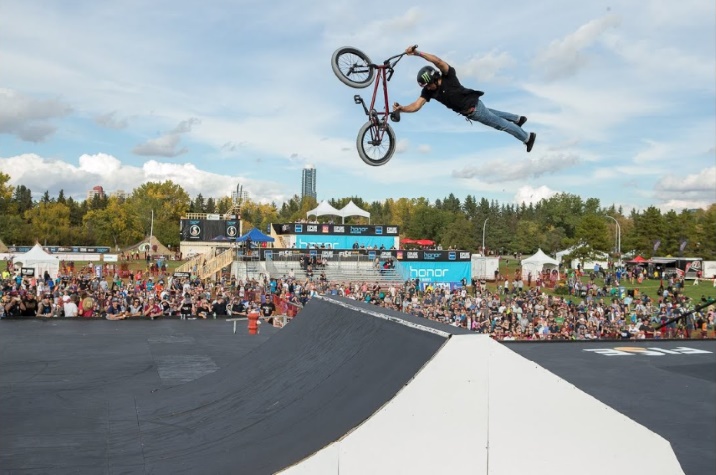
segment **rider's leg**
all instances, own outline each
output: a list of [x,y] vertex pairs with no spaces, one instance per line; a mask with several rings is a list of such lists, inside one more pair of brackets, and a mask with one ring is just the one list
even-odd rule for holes
[[501,131],[505,131],[524,143],[528,140],[529,134],[514,123],[494,113],[483,104],[481,100],[478,100],[474,111],[468,118]]
[[520,120],[520,116],[512,113],[506,112],[501,111],[489,108],[487,108],[488,111],[497,116],[507,120],[511,122],[516,123]]

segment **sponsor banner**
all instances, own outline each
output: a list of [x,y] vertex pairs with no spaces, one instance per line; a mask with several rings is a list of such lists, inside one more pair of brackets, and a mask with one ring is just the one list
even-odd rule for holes
[[239,237],[239,224],[238,220],[226,220],[225,223],[225,236],[233,240]]
[[423,261],[417,261],[413,262],[407,261],[403,261],[400,266],[401,273],[404,280],[413,280],[418,279],[421,285],[424,283],[454,283],[459,284],[463,279],[470,280],[471,264],[469,261],[462,262],[452,261],[441,261],[437,262]]
[[382,246],[389,249],[395,245],[395,238],[384,236],[362,236],[358,238],[350,236],[324,235],[296,235],[296,248],[305,249],[315,248],[340,249],[351,249],[356,245],[366,247],[376,247],[380,248]]
[[20,272],[22,276],[31,277],[35,275],[35,269],[33,268],[26,267],[22,267]]
[[219,219],[212,220],[202,219],[182,219],[180,222],[180,240],[186,242],[232,241],[239,237],[240,221],[236,219],[223,220]]
[[285,224],[276,224],[272,225],[274,230],[277,234],[333,234],[359,236],[398,236],[399,232],[399,226],[368,225],[328,224],[294,223],[287,223]]
[[[414,261],[419,262],[450,263],[471,263],[471,254],[467,251],[412,251],[389,249],[394,243],[394,238],[385,236],[363,237],[357,239],[347,236],[318,236],[296,236],[296,248],[288,249],[274,249],[262,251],[261,258],[273,258],[304,254],[308,252],[335,251],[332,256],[367,256],[372,259],[379,258],[383,260],[390,258],[406,263]],[[358,242],[359,246],[371,247],[383,245],[385,249],[354,249],[353,244]]]
[[187,278],[191,277],[191,273],[189,272],[174,272],[173,275],[174,278]]
[[660,347],[642,347],[619,346],[611,348],[600,348],[584,349],[582,351],[594,353],[604,356],[651,356],[681,355],[710,354],[713,352],[687,347],[666,348]]
[[[55,253],[64,253],[62,254],[77,253],[106,254],[111,251],[110,247],[84,246],[42,246],[44,251],[52,254]],[[29,252],[32,248],[32,246],[12,246],[8,248],[8,253],[22,253]]]

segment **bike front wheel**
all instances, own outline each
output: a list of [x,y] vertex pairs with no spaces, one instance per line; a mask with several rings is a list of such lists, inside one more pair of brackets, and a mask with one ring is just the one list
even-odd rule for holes
[[377,125],[369,121],[360,128],[357,138],[357,148],[360,158],[367,164],[371,166],[381,166],[387,163],[392,157],[395,151],[396,143],[396,137],[392,127],[387,123]]
[[364,88],[372,83],[375,73],[374,68],[370,66],[371,62],[369,58],[361,51],[352,47],[341,47],[334,52],[332,56],[331,63],[333,71],[340,81],[349,86],[355,88]]

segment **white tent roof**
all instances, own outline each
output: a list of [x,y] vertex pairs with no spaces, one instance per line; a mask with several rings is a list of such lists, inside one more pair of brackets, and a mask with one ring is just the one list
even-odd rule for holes
[[349,203],[340,210],[343,221],[346,217],[353,216],[358,216],[367,217],[370,221],[370,213],[360,208],[351,200]]
[[30,251],[15,257],[25,265],[30,265],[40,263],[59,262],[58,257],[52,255],[46,252],[38,242]]
[[314,209],[308,212],[307,213],[307,217],[312,215],[319,216],[328,215],[339,216],[343,216],[341,212],[335,208],[326,201],[324,200]]
[[546,254],[539,248],[538,251],[533,255],[529,257],[522,260],[521,262],[524,266],[525,263],[546,264],[550,264],[554,266],[558,266],[559,262],[555,259],[551,257]]
[[35,268],[35,277],[41,277],[46,270],[53,278],[59,273],[59,258],[44,251],[40,245],[36,244],[30,251],[22,254],[15,255],[15,264],[27,268]]

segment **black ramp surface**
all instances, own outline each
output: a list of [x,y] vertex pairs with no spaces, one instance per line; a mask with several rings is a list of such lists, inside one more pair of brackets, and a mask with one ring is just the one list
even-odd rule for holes
[[[656,341],[540,343],[509,343],[509,348],[566,380],[582,390],[660,435],[670,442],[681,465],[687,475],[716,475],[716,341],[681,340],[677,341]],[[650,457],[652,448],[635,441],[635,445],[624,449],[633,451],[636,457]]]
[[143,458],[148,473],[171,473],[252,474],[271,473],[291,465],[334,441],[365,420],[396,394],[444,344],[446,338],[341,307],[326,301],[313,299],[295,319],[268,342],[246,356],[243,361],[185,385],[163,390],[137,399]]
[[220,320],[198,321],[118,321],[71,319],[29,319],[0,321],[0,473],[24,474],[105,473],[145,473],[135,398],[217,370],[238,359],[277,332],[275,328],[264,328],[259,336],[248,336],[244,325],[234,336],[229,323]]

